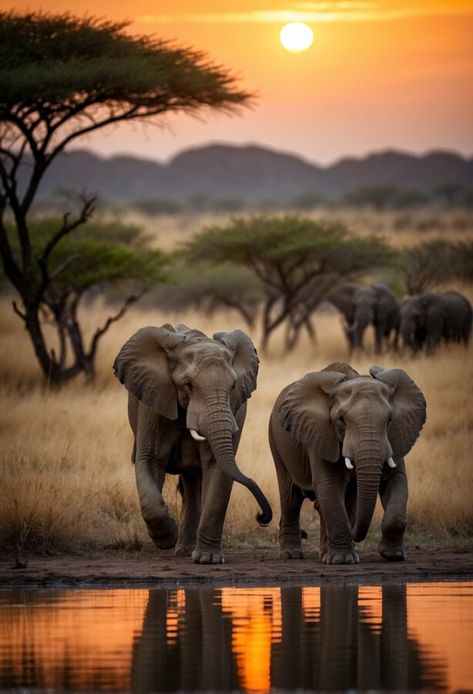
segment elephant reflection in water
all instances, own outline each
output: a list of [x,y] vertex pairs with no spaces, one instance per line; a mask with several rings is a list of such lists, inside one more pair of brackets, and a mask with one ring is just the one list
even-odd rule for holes
[[[236,658],[232,651],[232,625],[230,617],[224,614],[218,600],[218,592],[213,589],[185,589],[185,604],[179,614],[172,608],[176,590],[150,590],[141,636],[134,641],[131,680],[131,690],[136,694],[155,691],[238,689]],[[175,623],[170,624],[170,612],[175,618]]]
[[370,622],[367,609],[360,605],[357,585],[329,585],[320,587],[320,614],[318,619],[306,619],[304,615],[302,587],[282,589],[282,642],[272,645],[271,662],[271,687],[279,689],[307,689],[331,691],[345,691],[350,689],[369,690],[377,689],[386,690],[446,689],[445,667],[424,654],[418,642],[408,634],[406,585],[382,586],[382,628]]
[[[445,662],[433,659],[407,630],[407,602],[405,585],[382,586],[382,622],[375,622],[360,598],[358,585],[328,585],[320,587],[320,612],[304,612],[303,587],[281,588],[281,624],[268,642],[267,650],[258,650],[258,659],[267,659],[268,688],[286,690],[305,689],[332,691],[383,689],[388,690],[447,689]],[[184,690],[236,690],[246,688],[235,650],[235,632],[237,625],[229,611],[223,610],[220,591],[213,589],[188,589],[182,592],[185,602],[176,610],[176,590],[150,590],[142,633],[134,642],[131,689],[136,694],[149,692]],[[264,601],[262,609],[271,608]],[[248,652],[245,657],[255,656]]]

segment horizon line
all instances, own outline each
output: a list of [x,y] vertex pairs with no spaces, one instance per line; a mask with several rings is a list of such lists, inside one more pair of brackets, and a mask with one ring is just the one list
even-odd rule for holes
[[215,147],[224,147],[236,149],[242,149],[253,148],[267,151],[276,154],[293,157],[307,164],[324,169],[332,167],[346,160],[363,160],[370,157],[388,153],[408,156],[420,159],[436,154],[444,154],[456,156],[467,161],[473,160],[473,151],[467,154],[455,149],[440,146],[436,146],[419,152],[394,146],[388,146],[378,149],[368,150],[363,154],[346,154],[336,157],[328,163],[322,163],[309,159],[296,151],[286,150],[252,141],[237,143],[216,140],[183,147],[167,157],[160,159],[147,156],[138,152],[126,151],[119,151],[112,153],[105,153],[94,147],[81,147],[63,152],[64,156],[80,152],[87,152],[105,160],[124,157],[137,159],[166,166],[181,155],[190,151]]

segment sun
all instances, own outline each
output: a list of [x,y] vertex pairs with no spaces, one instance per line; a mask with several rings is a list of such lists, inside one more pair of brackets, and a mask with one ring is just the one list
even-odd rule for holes
[[300,22],[292,22],[285,25],[280,32],[280,42],[285,49],[291,52],[301,52],[306,50],[312,45],[314,37],[312,29],[307,24]]

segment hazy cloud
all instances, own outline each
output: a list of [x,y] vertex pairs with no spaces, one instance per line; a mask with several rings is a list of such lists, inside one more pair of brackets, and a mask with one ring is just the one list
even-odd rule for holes
[[139,23],[221,23],[282,23],[292,21],[319,22],[374,22],[428,16],[464,15],[473,13],[473,0],[462,0],[438,2],[419,2],[414,4],[397,2],[371,2],[367,0],[342,0],[338,1],[300,2],[291,4],[288,9],[243,12],[193,13],[156,14],[139,16],[135,21]]

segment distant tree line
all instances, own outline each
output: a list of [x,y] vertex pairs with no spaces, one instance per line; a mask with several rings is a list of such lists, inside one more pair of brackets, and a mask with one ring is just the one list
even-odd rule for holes
[[[121,202],[103,200],[98,203],[105,209],[118,211],[125,208],[150,217],[188,213],[239,213],[245,211],[264,213],[279,210],[301,213],[320,208],[367,208],[379,212],[390,211],[407,212],[420,209],[473,209],[473,189],[456,182],[445,182],[427,191],[415,188],[405,188],[387,184],[368,185],[348,191],[345,195],[337,197],[329,197],[315,191],[304,191],[293,196],[276,198],[268,197],[252,200],[236,196],[214,196],[202,193],[191,195],[184,199],[158,195],[132,199]],[[37,212],[63,209],[64,203],[63,198],[67,196],[67,191],[59,190],[56,194],[46,199],[38,199],[34,207]]]

